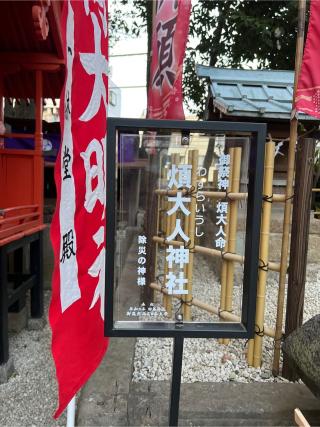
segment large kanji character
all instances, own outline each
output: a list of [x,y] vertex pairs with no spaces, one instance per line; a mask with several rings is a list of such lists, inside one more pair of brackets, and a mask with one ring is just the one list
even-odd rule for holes
[[217,205],[217,213],[224,214],[222,213],[227,213],[228,211],[228,202],[218,202]]
[[219,178],[228,178],[230,174],[230,167],[228,166],[221,165],[220,167],[219,165],[218,174]]
[[[174,186],[177,188],[185,187],[187,188],[191,188],[191,175],[192,165],[178,165],[172,164],[172,166],[168,171],[168,187],[171,188]],[[176,178],[177,173],[178,177]]]
[[171,235],[166,237],[166,240],[171,241],[175,239],[176,237],[176,236],[180,235],[184,241],[188,242],[190,239],[184,232],[181,227],[181,221],[180,219],[176,219],[175,229],[174,230]]
[[230,165],[230,155],[228,154],[222,154],[219,159],[219,165],[226,165],[226,166]]
[[72,229],[62,236],[62,252],[60,260],[61,263],[64,263],[66,259],[70,259],[71,257],[76,255],[75,252],[74,232]]
[[168,291],[168,295],[184,295],[188,294],[188,290],[184,289],[184,285],[188,282],[188,280],[184,278],[184,273],[180,272],[178,277],[170,271],[168,275],[167,276],[167,280],[165,285]]
[[101,226],[98,231],[94,234],[93,239],[96,243],[98,250],[101,246],[101,249],[97,257],[91,266],[88,271],[89,275],[93,277],[99,277],[97,286],[96,286],[93,298],[90,307],[91,310],[94,307],[100,297],[100,314],[103,320],[104,318],[104,306],[105,284],[105,248],[103,245],[104,241],[104,237],[105,231],[104,226]]
[[219,238],[215,240],[215,244],[217,248],[221,248],[223,249],[226,245],[226,240],[221,237],[219,237]]
[[182,192],[178,191],[180,192],[177,192],[176,196],[170,197],[168,197],[168,201],[170,202],[174,202],[175,204],[171,209],[167,211],[167,215],[171,215],[174,213],[179,209],[187,216],[190,215],[190,211],[185,207],[183,203],[187,203],[191,201],[191,198],[189,197],[182,197]]
[[222,214],[218,214],[220,215],[217,215],[217,220],[216,225],[220,225],[221,224],[226,225],[227,221],[226,223],[226,216]]
[[173,69],[173,39],[175,32],[177,16],[176,14],[173,18],[163,23],[159,22],[156,28],[157,36],[158,63],[158,67],[156,71],[152,81],[152,85],[156,87],[161,88],[165,79],[166,79],[169,86],[173,87],[176,75]]
[[224,231],[222,226],[220,224],[218,232],[216,234],[217,237],[222,235],[223,236],[224,236],[225,238],[226,234]]
[[102,76],[107,76],[108,72],[108,63],[105,56],[101,51],[101,30],[97,16],[92,12],[90,12],[91,17],[94,29],[94,53],[80,53],[80,61],[87,74],[94,75],[94,83],[91,97],[85,110],[79,118],[82,121],[89,121],[96,115],[100,108],[101,102],[102,100],[106,110],[107,108],[107,100],[106,85]]
[[[83,157],[86,174],[86,188],[85,203],[84,205],[87,211],[90,213],[92,212],[98,200],[105,208],[105,189],[104,166],[104,154],[103,145],[106,139],[102,140],[102,145],[97,139],[93,139],[88,145],[86,151],[81,153],[82,159]],[[94,153],[95,155],[97,164],[91,164],[91,160]],[[92,182],[97,179],[97,183]],[[103,218],[104,216],[104,208],[103,210]]]
[[218,182],[218,189],[227,189],[229,185],[229,179],[225,178],[221,179],[219,179]]
[[173,264],[173,263],[181,265],[180,266],[181,269],[184,265],[189,263],[189,249],[182,247],[175,248],[171,245],[170,244],[166,251],[168,255],[167,255],[166,259],[168,263],[169,268],[172,268]]

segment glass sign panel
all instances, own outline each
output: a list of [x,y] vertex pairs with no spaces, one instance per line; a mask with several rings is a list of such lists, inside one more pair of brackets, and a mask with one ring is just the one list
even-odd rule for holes
[[[255,204],[252,200],[248,202],[249,183],[251,179],[251,191],[257,191],[250,173],[250,154],[254,145],[257,154],[257,139],[247,132],[217,132],[210,134],[200,130],[148,130],[140,130],[138,126],[134,131],[119,130],[114,133],[114,167],[109,157],[107,180],[109,208],[108,212],[115,215],[110,226],[107,218],[107,232],[112,234],[107,241],[106,297],[107,329],[111,335],[118,331],[131,331],[130,335],[156,335],[171,336],[175,330],[193,337],[202,330],[203,336],[217,336],[240,335],[248,333],[244,325],[247,321],[248,307],[253,270],[257,270],[258,260],[256,253],[247,260],[253,241],[252,229],[246,230]],[[114,188],[111,196],[109,185]],[[248,218],[248,203],[251,209]],[[259,240],[259,234],[254,238]]]

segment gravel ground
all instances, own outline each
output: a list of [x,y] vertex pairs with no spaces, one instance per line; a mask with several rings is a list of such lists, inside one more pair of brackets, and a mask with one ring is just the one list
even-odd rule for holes
[[[57,422],[51,417],[57,405],[57,391],[54,367],[50,349],[51,341],[51,332],[48,324],[41,330],[24,330],[18,334],[15,334],[10,337],[10,355],[14,358],[15,371],[14,375],[9,379],[8,383],[0,384],[0,426],[66,426],[66,417],[64,413]],[[45,306],[47,311],[50,296],[50,292],[45,292]]]
[[[16,371],[7,384],[0,384],[0,426],[62,426],[66,424],[66,417],[64,413],[57,422],[51,418],[57,403],[57,394],[54,368],[50,350],[51,334],[48,322],[42,330],[25,330],[10,337],[10,353],[14,359]],[[247,343],[243,340],[231,340],[228,346],[219,345],[216,339],[186,339],[185,344],[184,361],[182,382],[223,382],[228,381],[249,382],[258,381],[262,382],[279,381],[286,381],[281,378],[273,378],[270,370],[273,352],[273,340],[265,336],[264,340],[263,359],[264,363],[261,369],[247,368],[245,355]],[[152,380],[170,380],[172,339],[137,339],[134,364],[133,381]],[[199,257],[195,273],[196,297],[207,302],[217,301],[220,290],[216,278],[203,258]],[[305,301],[305,321],[314,315],[320,313],[320,280],[319,265],[308,265]],[[277,294],[277,275],[270,274],[267,289],[267,302],[266,317],[268,326],[274,325]],[[194,309],[193,313],[195,320],[208,320],[208,315],[200,310]],[[235,287],[235,300],[238,301],[242,289],[237,283]],[[216,285],[212,287],[213,293],[207,299],[208,281]],[[45,305],[47,310],[50,296],[50,292],[45,292]],[[240,309],[237,305],[236,311]]]
[[[265,336],[263,342],[263,364],[261,368],[257,369],[247,366],[246,357],[247,344],[245,340],[231,340],[227,346],[219,344],[216,339],[186,339],[185,342],[182,377],[182,382],[190,383],[195,382],[220,382],[235,381],[247,383],[255,381],[266,382],[285,382],[284,378],[272,376],[271,369],[273,357],[273,339]],[[169,380],[171,374],[172,340],[168,338],[157,339],[153,338],[139,338],[136,343],[134,364],[133,381],[154,380]],[[219,306],[220,285],[213,271],[209,267],[205,259],[199,256],[195,264],[194,277],[194,296],[202,301]],[[305,300],[304,322],[320,312],[320,280],[319,265],[308,264]],[[267,285],[266,296],[266,309],[265,316],[267,325],[271,327],[275,326],[278,282],[278,275],[270,271]],[[210,315],[196,308],[192,308],[193,320],[209,320]],[[242,291],[240,284],[236,283],[234,289],[234,300],[239,302]],[[240,306],[236,303],[235,312],[239,312]],[[208,289],[213,289],[210,295],[208,298]],[[211,315],[211,321],[215,318]]]

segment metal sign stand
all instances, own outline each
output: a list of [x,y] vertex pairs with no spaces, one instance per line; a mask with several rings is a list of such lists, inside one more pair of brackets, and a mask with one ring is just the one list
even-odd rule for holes
[[[169,426],[178,426],[184,338],[240,338],[251,339],[254,335],[258,268],[259,262],[259,244],[263,183],[263,172],[266,132],[266,125],[258,123],[215,122],[207,122],[123,119],[111,118],[108,122],[107,193],[106,198],[107,202],[108,222],[106,244],[108,250],[105,270],[106,276],[105,309],[105,336],[112,337],[169,337],[174,339],[169,418]],[[209,135],[228,132],[250,135],[250,151],[248,171],[248,188],[246,230],[243,288],[241,315],[239,321],[225,322],[183,322],[182,314],[176,316],[176,322],[151,322],[143,321],[136,322],[117,316],[118,312],[114,310],[114,297],[118,291],[119,277],[115,262],[117,221],[117,198],[125,197],[118,188],[118,172],[123,166],[118,157],[120,140],[119,135],[138,135],[138,131],[153,131],[160,130],[169,134],[173,132],[188,133],[194,132]],[[150,239],[156,242],[155,236],[149,235]],[[155,283],[149,283],[150,287]]]
[[183,353],[184,337],[181,335],[177,335],[174,339],[173,359],[172,366],[172,373],[170,401],[169,424],[170,427],[178,426],[180,396],[181,380]]

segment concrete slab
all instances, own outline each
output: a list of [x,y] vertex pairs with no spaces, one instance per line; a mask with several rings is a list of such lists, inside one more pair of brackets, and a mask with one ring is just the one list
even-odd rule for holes
[[132,367],[135,343],[135,339],[123,338],[111,338],[108,351],[100,366],[82,390],[79,400],[77,418],[77,425],[80,426],[124,426],[128,425],[127,414],[127,405],[132,373]]
[[[312,425],[320,425],[320,404],[303,384],[283,383],[253,383],[249,384],[235,383],[194,383],[192,384],[182,384],[181,392],[179,425],[188,426],[288,426],[294,424],[293,411],[298,406]],[[128,413],[129,425],[136,426],[158,425],[163,426],[168,425],[168,415],[170,387],[169,382],[144,382],[132,384],[128,404]]]
[[[202,383],[182,384],[181,393],[179,424],[185,426],[285,426],[294,425],[293,411],[298,406],[312,426],[320,426],[320,403],[303,384],[293,383],[253,383],[249,384],[230,382],[228,383]],[[77,426],[168,426],[170,386],[169,382],[160,381],[131,383],[135,340],[126,338],[112,338],[108,352],[100,367],[83,389],[79,399],[78,407]]]

